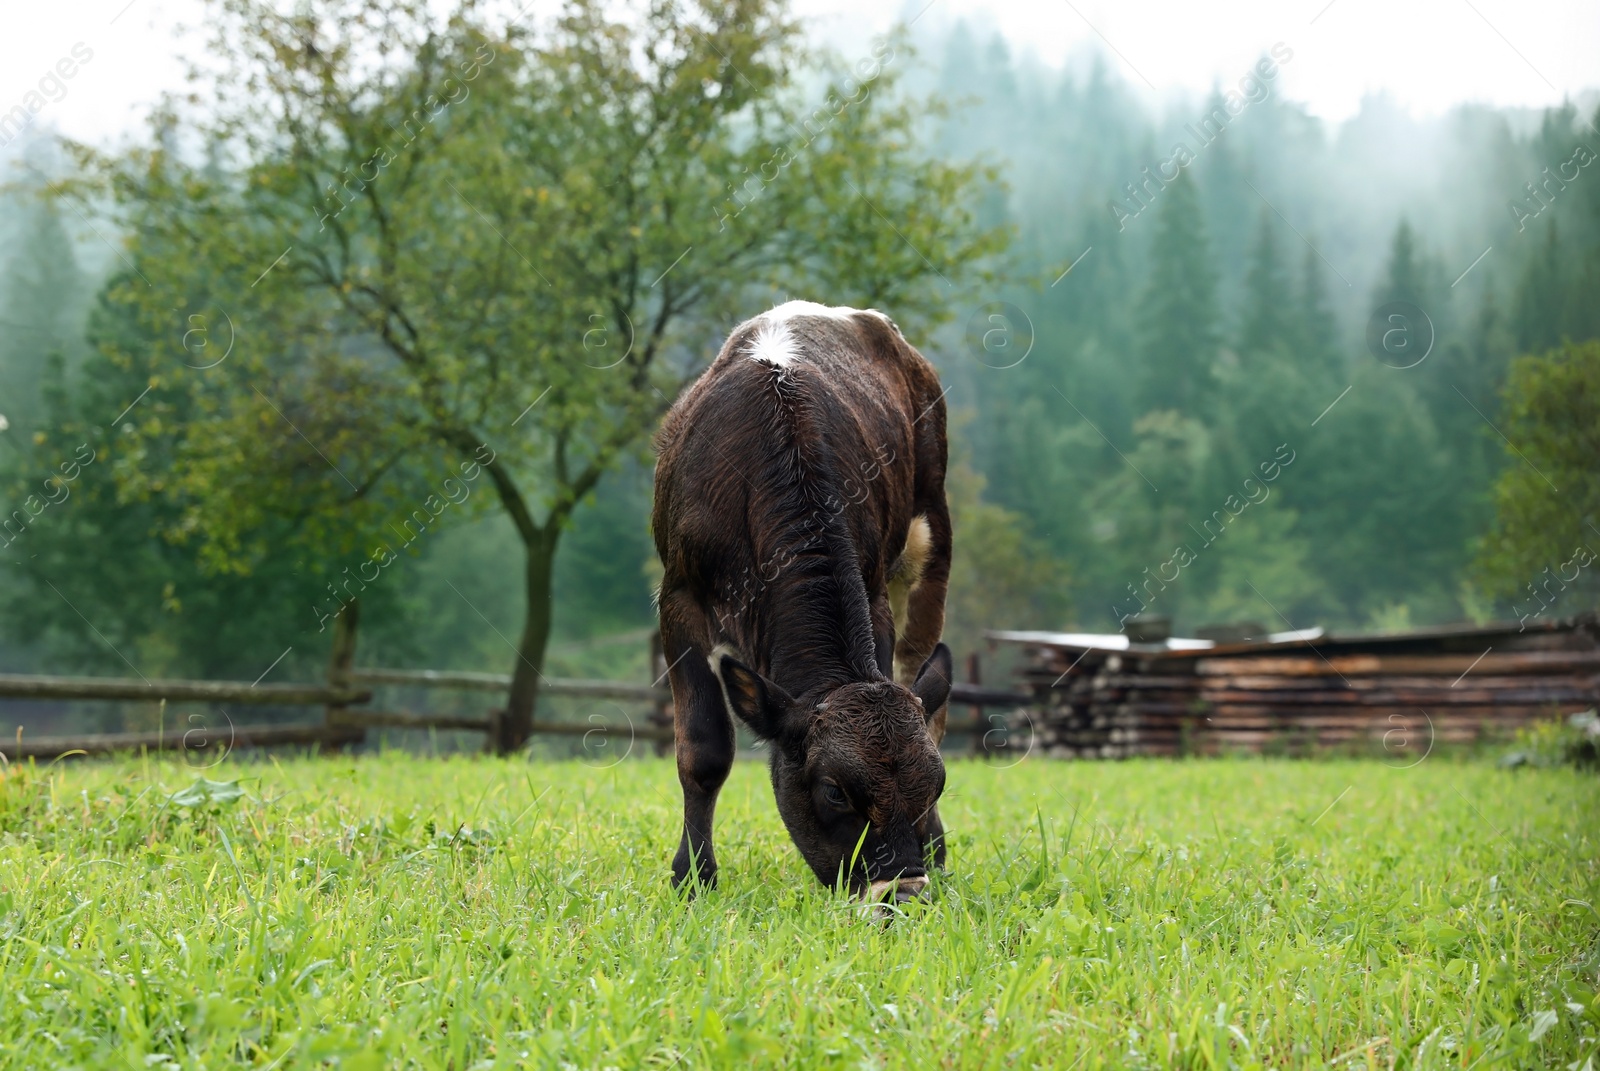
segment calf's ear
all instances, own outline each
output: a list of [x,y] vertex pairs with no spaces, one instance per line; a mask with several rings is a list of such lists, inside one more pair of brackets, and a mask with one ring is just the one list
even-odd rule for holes
[[762,739],[771,740],[787,735],[796,724],[798,705],[781,687],[734,658],[727,648],[718,647],[709,658],[711,667],[719,682],[727,708],[741,719]]
[[923,706],[925,719],[930,719],[947,701],[950,694],[953,677],[953,657],[948,646],[940,641],[921,668],[911,689]]

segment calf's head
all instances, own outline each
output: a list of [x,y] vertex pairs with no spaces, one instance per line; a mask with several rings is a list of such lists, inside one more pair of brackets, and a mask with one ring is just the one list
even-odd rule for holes
[[813,702],[801,702],[721,649],[710,659],[729,709],[772,747],[771,773],[778,810],[800,853],[821,882],[831,886],[842,878],[851,892],[877,900],[892,888],[901,901],[926,890],[928,855],[942,863],[943,839],[935,805],[945,785],[945,768],[928,729],[929,718],[945,704],[950,690],[952,661],[948,647],[939,643],[910,688],[888,680],[845,684]]

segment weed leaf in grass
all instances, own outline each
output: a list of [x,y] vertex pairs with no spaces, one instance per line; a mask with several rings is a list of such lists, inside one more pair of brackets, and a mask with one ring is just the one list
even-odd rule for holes
[[213,781],[200,776],[192,785],[169,796],[169,802],[175,805],[185,807],[195,807],[210,803],[233,803],[246,794],[237,781]]

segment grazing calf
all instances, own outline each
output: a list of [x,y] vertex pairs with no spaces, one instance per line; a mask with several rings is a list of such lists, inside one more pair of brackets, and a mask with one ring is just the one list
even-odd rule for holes
[[779,813],[804,859],[824,885],[843,880],[852,892],[877,899],[892,891],[902,901],[925,891],[928,863],[943,865],[943,832],[936,806],[946,778],[939,752],[952,669],[949,649],[941,642],[952,535],[943,486],[946,462],[945,410],[935,371],[881,312],[788,302],[736,328],[709,369],[674,405],[659,434],[652,529],[664,571],[659,597],[660,628],[674,696],[677,767],[684,795],[684,827],[673,865],[673,883],[716,881],[712,828],[716,799],[734,760],[736,714],[771,748],[771,775]]

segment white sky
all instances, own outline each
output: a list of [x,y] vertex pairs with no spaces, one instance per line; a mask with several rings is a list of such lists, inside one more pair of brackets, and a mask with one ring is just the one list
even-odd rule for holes
[[[1282,91],[1326,119],[1346,119],[1368,93],[1384,92],[1418,115],[1434,115],[1464,101],[1542,107],[1600,86],[1600,5],[1594,0],[1314,0],[935,0],[878,0],[869,4],[824,0],[793,0],[795,9],[820,36],[850,55],[863,49],[863,35],[922,12],[917,29],[946,27],[961,18],[984,39],[997,27],[1017,50],[1054,66],[1093,47],[1102,49],[1125,78],[1158,102],[1175,91],[1205,92],[1216,81],[1232,83],[1274,42],[1285,42],[1295,53],[1282,72]],[[200,0],[0,0],[0,114],[13,108],[80,41],[95,54],[66,85],[65,96],[47,105],[36,119],[74,137],[98,142],[128,130],[159,92],[182,87],[174,27],[198,22],[204,10]],[[535,11],[555,5],[535,0]]]

